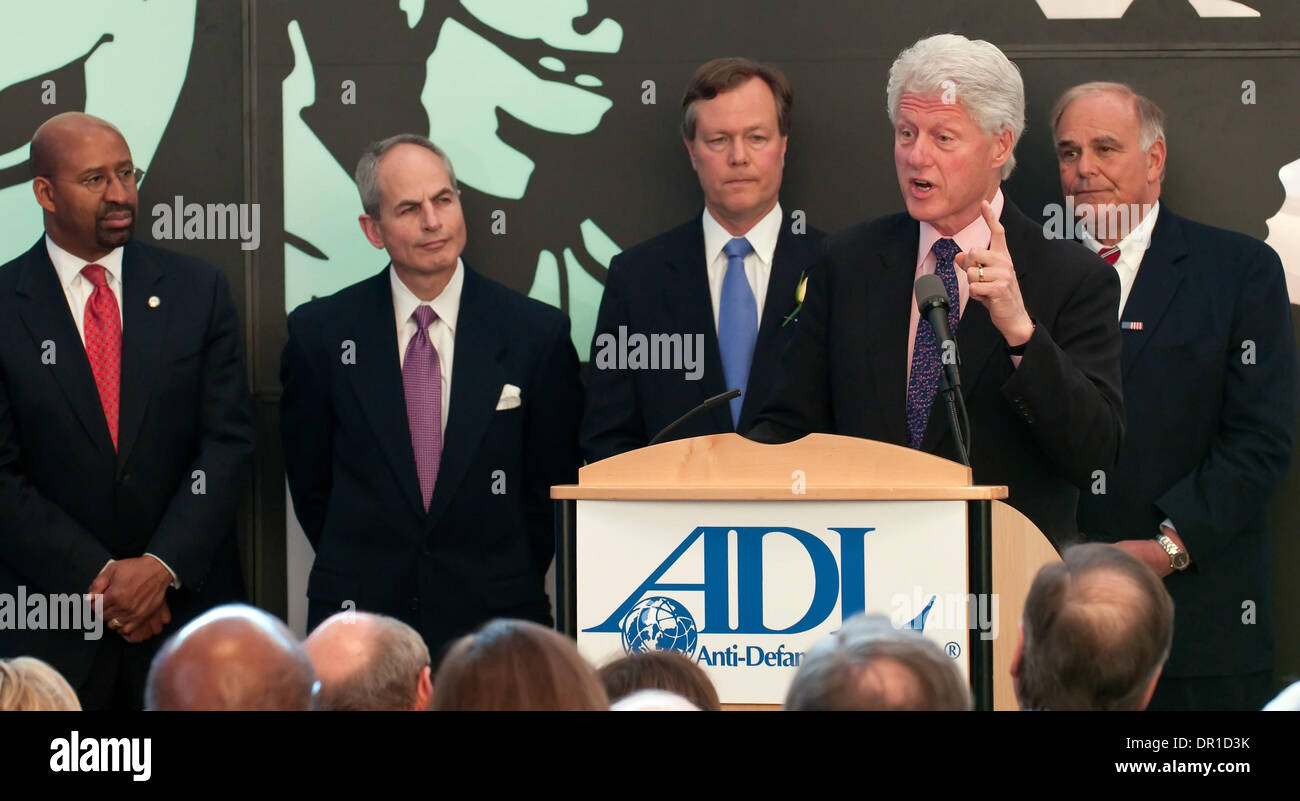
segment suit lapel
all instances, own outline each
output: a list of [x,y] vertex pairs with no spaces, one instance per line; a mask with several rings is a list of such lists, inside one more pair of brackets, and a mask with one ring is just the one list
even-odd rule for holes
[[343,370],[351,379],[355,394],[380,447],[398,481],[401,491],[415,512],[422,517],[425,513],[417,477],[406,409],[388,267],[365,283],[365,299],[355,310],[355,326],[344,322],[338,329],[340,338],[356,340],[356,362]]
[[[687,227],[685,235],[677,238],[674,250],[668,254],[669,279],[664,286],[664,299],[670,315],[678,321],[684,334],[703,333],[705,346],[703,375],[698,384],[698,402],[727,390],[723,373],[720,350],[712,308],[707,268],[704,256],[704,244],[702,218],[698,216]],[[721,404],[707,412],[718,431],[734,431],[728,404]]]
[[[122,271],[123,297],[123,325],[121,383],[121,405],[119,418],[118,467],[123,468],[138,437],[157,378],[160,355],[160,345],[164,340],[172,304],[167,302],[165,274],[161,267],[135,243],[129,243],[124,250]],[[157,296],[161,302],[155,307],[150,307],[148,301],[150,296]]]
[[[506,377],[503,361],[507,347],[489,299],[484,295],[488,288],[484,279],[465,267],[465,273],[457,324],[450,405],[438,475],[428,517],[430,526],[436,522],[454,497],[496,409]],[[533,402],[524,396],[523,403]]]
[[868,349],[873,388],[877,395],[885,441],[897,444],[906,444],[908,440],[906,419],[907,349],[911,309],[914,305],[913,288],[919,237],[919,224],[906,215],[901,214],[895,234],[887,237],[878,256],[880,262],[877,266],[869,255],[864,255],[863,274],[854,280],[865,282],[868,289],[868,307],[863,310],[866,318],[863,325],[865,332],[874,332],[881,338]]
[[43,236],[25,256],[16,292],[28,300],[20,306],[20,315],[32,338],[38,354],[43,355],[48,352],[46,343],[53,343],[53,361],[48,364],[33,365],[33,369],[49,369],[91,441],[106,455],[113,455],[113,447],[90,365],[57,273],[50,260]]
[[1183,278],[1183,274],[1175,264],[1188,253],[1178,220],[1162,204],[1152,235],[1150,246],[1144,255],[1121,316],[1121,321],[1142,323],[1141,330],[1126,329],[1122,331],[1122,374],[1126,377],[1135,364],[1140,353],[1154,335],[1156,328],[1160,325]]
[[[748,380],[748,386],[772,386],[775,382],[771,376],[780,368],[780,346],[783,340],[781,325],[796,305],[793,288],[797,288],[801,264],[806,264],[807,260],[798,259],[799,249],[795,236],[783,221],[773,256],[763,314],[760,323]],[[741,418],[751,418],[766,399],[755,395],[744,398]]]

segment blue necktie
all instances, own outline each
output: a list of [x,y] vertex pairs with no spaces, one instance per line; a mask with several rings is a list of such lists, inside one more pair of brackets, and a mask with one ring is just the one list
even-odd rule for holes
[[[913,354],[907,392],[907,418],[909,447],[920,450],[935,395],[938,389],[941,366],[939,349],[933,328],[927,319],[921,318],[918,323],[913,349]],[[934,243],[932,250],[936,257],[935,273],[943,282],[949,301],[948,322],[952,335],[956,337],[960,310],[960,298],[954,260],[960,249],[953,239],[941,238]]]
[[728,266],[723,281],[719,306],[718,335],[724,374],[727,389],[740,388],[742,395],[729,401],[733,426],[738,425],[758,330],[756,301],[745,272],[744,257],[753,251],[750,243],[744,237],[731,239],[722,249],[728,258]]

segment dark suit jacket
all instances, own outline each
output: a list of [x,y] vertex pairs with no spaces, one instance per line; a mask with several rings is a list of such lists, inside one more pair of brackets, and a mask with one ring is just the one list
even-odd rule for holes
[[[587,407],[582,430],[583,455],[591,462],[646,445],[659,431],[703,401],[726,390],[705,261],[702,216],[697,214],[688,222],[619,254],[611,262],[599,311],[588,368]],[[782,326],[783,319],[796,307],[795,292],[801,274],[814,264],[824,233],[811,228],[802,234],[791,233],[789,220],[782,221],[738,428],[746,430],[778,379],[780,358],[797,325]],[[602,369],[596,361],[601,337],[608,334],[618,340],[621,325],[628,333],[704,335],[703,369],[697,380],[688,379],[684,370],[632,370]],[[734,431],[728,404],[721,404],[682,425],[667,438],[676,439]]]
[[[131,648],[154,650],[174,630],[208,607],[244,597],[234,535],[234,516],[247,487],[253,449],[252,413],[238,317],[226,279],[219,270],[197,259],[132,241],[124,247],[122,279],[123,330],[118,453],[114,451],[90,365],[43,237],[28,252],[0,268],[0,592],[83,593],[108,560],[154,553],[175,571],[183,587],[166,592],[173,620],[162,634]],[[0,656],[33,655],[52,663],[75,688],[83,683],[99,648],[122,641],[105,627],[102,641],[86,641],[80,631],[0,631]],[[195,470],[202,470],[203,494],[195,494]],[[162,301],[155,309],[147,304],[151,295]]]
[[[1104,495],[1084,495],[1079,506],[1079,529],[1090,538],[1106,542],[1156,537],[1163,519],[1170,518],[1193,559],[1189,568],[1164,579],[1176,605],[1174,645],[1164,675],[1179,676],[1228,675],[1272,669],[1272,600],[1266,515],[1268,499],[1284,477],[1290,458],[1296,409],[1296,352],[1282,264],[1271,248],[1245,235],[1214,228],[1176,216],[1163,203],[1121,319],[1144,324],[1141,330],[1123,330],[1123,385],[1128,425],[1118,464],[1109,477]],[[1244,622],[1249,607],[1254,609],[1253,622]]]
[[[554,551],[555,531],[550,486],[577,481],[577,433],[583,405],[577,360],[566,315],[466,269],[457,324],[449,414],[438,476],[429,512],[423,509],[407,420],[389,275],[387,268],[373,277],[296,309],[288,318],[289,339],[283,354],[281,419],[288,480],[296,514],[317,554],[308,584],[310,627],[352,602],[355,608],[395,616],[419,630],[435,655],[450,640],[495,616],[550,620],[542,582]],[[496,410],[504,384],[520,387],[521,406]],[[342,359],[345,342],[355,347],[354,364]]]
[[[1077,243],[1045,240],[1042,229],[1006,201],[1001,219],[1025,304],[1037,327],[1016,369],[1003,340],[980,301],[969,301],[958,325],[961,377],[973,433],[972,466],[976,483],[1009,485],[1009,503],[1030,518],[1058,546],[1076,537],[1076,504],[1080,487],[1089,487],[1095,470],[1108,470],[1114,462],[1124,424],[1119,375],[1118,279],[1111,267]],[[806,303],[795,338],[785,355],[783,380],[747,436],[760,441],[786,441],[814,432],[845,434],[906,446],[907,341],[920,225],[904,213],[852,226],[827,238],[822,259],[811,275]],[[936,397],[922,445],[925,451],[956,460],[942,399]]]

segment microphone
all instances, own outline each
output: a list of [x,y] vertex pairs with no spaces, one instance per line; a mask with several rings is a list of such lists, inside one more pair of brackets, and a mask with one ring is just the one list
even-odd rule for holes
[[935,333],[941,361],[949,385],[954,388],[960,388],[960,359],[957,345],[948,325],[949,301],[947,292],[942,281],[937,275],[929,274],[920,277],[916,282],[914,291],[918,309],[922,317],[928,320]]
[[[971,431],[960,383],[960,357],[957,344],[948,325],[949,297],[942,281],[937,275],[929,274],[920,277],[915,283],[914,292],[919,312],[930,324],[934,332],[943,370],[940,388],[944,398],[949,426],[956,445],[959,460],[969,468],[973,432]],[[961,421],[965,421],[965,431],[964,436]]]
[[688,420],[704,412],[741,395],[741,391],[737,389],[732,389],[709,398],[671,423],[663,429],[649,442],[647,447],[660,443],[666,436]]

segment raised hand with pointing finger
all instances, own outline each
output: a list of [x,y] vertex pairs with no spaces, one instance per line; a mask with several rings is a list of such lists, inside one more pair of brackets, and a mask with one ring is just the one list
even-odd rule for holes
[[1009,346],[1017,347],[1027,343],[1033,333],[1034,324],[1025,307],[1016,274],[1015,267],[1007,247],[1004,228],[987,201],[982,201],[980,210],[992,236],[987,249],[974,249],[967,253],[959,253],[955,258],[957,266],[966,270],[969,283],[970,297],[984,304],[994,325],[1003,336]]

